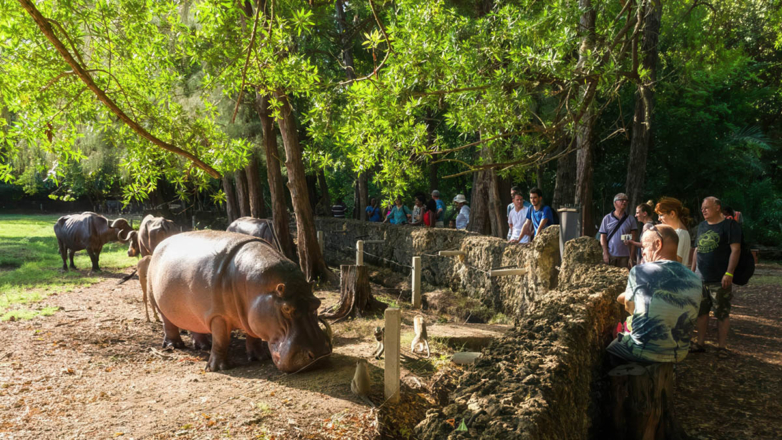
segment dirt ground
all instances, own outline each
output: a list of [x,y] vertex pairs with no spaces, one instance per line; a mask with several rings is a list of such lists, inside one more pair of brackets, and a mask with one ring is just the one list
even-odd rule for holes
[[[230,355],[235,368],[218,374],[203,372],[209,352],[192,350],[161,350],[162,325],[146,322],[139,284],[136,278],[118,286],[122,273],[104,273],[106,280],[89,287],[50,296],[39,305],[61,308],[53,316],[0,323],[0,438],[227,438],[377,438],[377,411],[351,393],[349,385],[358,359],[368,357],[376,344],[371,333],[375,325],[383,325],[381,319],[350,321],[334,325],[334,353],[326,365],[313,371],[289,375],[279,372],[270,361],[247,363],[242,336],[234,335]],[[418,376],[434,372],[433,362],[420,360],[403,347],[412,339],[412,312],[403,310],[402,353],[407,356],[403,376],[414,386],[422,381]],[[370,368],[374,384],[371,399],[377,406],[383,402],[383,361],[371,359]],[[398,298],[397,291],[373,284],[373,292],[390,303]],[[337,301],[339,292],[322,290],[315,293],[327,307]],[[434,359],[446,357],[435,349]]]
[[745,287],[734,287],[728,347],[733,354],[727,359],[719,359],[716,354],[716,322],[712,314],[707,342],[707,353],[692,353],[677,367],[677,393],[675,402],[678,416],[687,434],[696,439],[732,440],[747,439],[782,439],[782,356],[782,323],[779,318],[782,307],[782,266],[775,264],[759,264],[753,279]]

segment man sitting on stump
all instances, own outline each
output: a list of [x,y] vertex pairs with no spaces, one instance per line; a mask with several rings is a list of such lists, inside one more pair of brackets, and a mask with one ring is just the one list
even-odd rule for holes
[[688,352],[702,296],[702,286],[700,277],[677,261],[678,236],[674,229],[665,225],[656,225],[642,237],[643,253],[647,263],[631,268],[626,289],[617,299],[630,314],[626,321],[626,332],[621,333],[607,348],[615,364],[627,362],[651,363],[656,362],[681,362]]

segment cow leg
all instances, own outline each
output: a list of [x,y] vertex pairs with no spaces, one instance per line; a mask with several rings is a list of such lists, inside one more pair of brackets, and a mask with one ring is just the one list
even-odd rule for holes
[[202,333],[191,332],[191,336],[193,340],[194,344],[194,350],[207,350],[211,349],[212,343],[210,334]]
[[250,337],[249,334],[246,338],[246,349],[249,362],[250,361],[258,360],[259,361],[265,360],[271,358],[271,354],[268,347],[267,343],[261,339]]
[[76,270],[77,269],[75,265],[74,264],[74,257],[75,251],[72,249],[67,249],[68,253],[70,262],[70,268],[74,270]]
[[62,271],[66,271],[68,270],[67,261],[67,250],[65,247],[64,243],[60,240],[58,240],[59,250],[63,263]]
[[98,263],[98,255],[100,255],[91,249],[87,249],[88,254],[92,262],[92,268],[91,272],[98,272],[100,271]]
[[[138,262],[137,266],[140,284],[142,291],[142,300],[144,304],[145,308],[146,321],[149,322],[151,321],[149,317],[148,309],[148,305],[147,278],[148,270],[151,257],[144,257]],[[153,314],[158,318],[155,311],[153,307]]]
[[228,351],[230,343],[231,332],[231,328],[227,321],[221,317],[214,317],[211,323],[212,339],[212,346],[209,360],[205,370],[214,372],[222,370],[226,370],[231,368],[227,358]]
[[164,340],[162,345],[164,349],[169,347],[178,348],[183,348],[186,346],[182,340],[179,332],[179,328],[166,318],[166,316],[161,314],[163,319],[164,327]]

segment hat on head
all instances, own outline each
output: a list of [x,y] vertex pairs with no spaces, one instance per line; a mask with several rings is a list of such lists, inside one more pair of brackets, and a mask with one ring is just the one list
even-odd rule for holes
[[440,192],[437,190],[433,190],[431,194],[431,196],[436,197],[440,197]]
[[453,200],[454,202],[459,203],[468,203],[466,197],[462,194],[458,194]]
[[628,200],[628,196],[624,193],[617,193],[613,199],[613,202],[615,202],[619,200]]

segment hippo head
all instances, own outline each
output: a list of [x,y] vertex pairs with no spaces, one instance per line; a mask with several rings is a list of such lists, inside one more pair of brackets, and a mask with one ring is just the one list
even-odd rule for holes
[[331,354],[332,350],[331,337],[331,330],[324,320],[326,331],[320,328],[317,314],[321,301],[313,295],[310,283],[288,283],[288,289],[284,283],[277,284],[271,294],[259,296],[254,302],[249,318],[249,325],[252,331],[267,341],[274,364],[281,372],[292,373],[305,369]]

